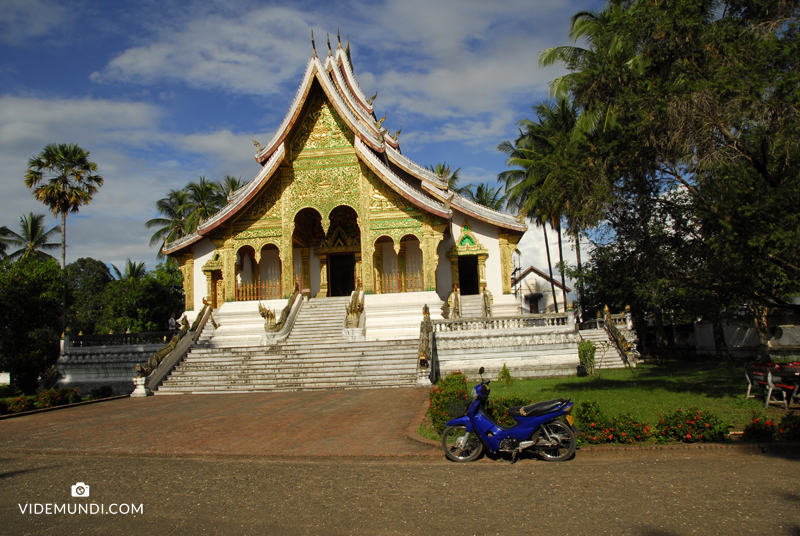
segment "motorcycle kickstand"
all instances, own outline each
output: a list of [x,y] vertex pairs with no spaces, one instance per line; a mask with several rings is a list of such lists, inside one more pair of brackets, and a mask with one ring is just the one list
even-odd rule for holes
[[511,463],[511,464],[515,464],[517,456],[519,451],[517,450],[516,450],[512,452]]

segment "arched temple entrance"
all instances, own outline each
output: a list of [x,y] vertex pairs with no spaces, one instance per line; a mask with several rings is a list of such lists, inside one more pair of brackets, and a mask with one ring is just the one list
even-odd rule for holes
[[341,205],[332,210],[329,217],[329,225],[324,240],[316,247],[315,252],[320,260],[321,277],[322,281],[318,296],[349,296],[356,287],[361,275],[361,233],[358,222],[358,216],[355,210],[349,206]]

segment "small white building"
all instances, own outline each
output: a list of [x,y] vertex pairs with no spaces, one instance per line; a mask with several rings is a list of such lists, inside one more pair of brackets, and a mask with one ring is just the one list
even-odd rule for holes
[[[512,279],[512,287],[514,294],[520,302],[523,313],[534,313],[556,312],[556,302],[559,313],[564,311],[563,296],[562,289],[567,294],[568,306],[571,302],[569,296],[573,289],[564,286],[555,278],[551,279],[549,275],[533,266],[530,266]],[[556,297],[553,296],[552,287],[556,288]]]

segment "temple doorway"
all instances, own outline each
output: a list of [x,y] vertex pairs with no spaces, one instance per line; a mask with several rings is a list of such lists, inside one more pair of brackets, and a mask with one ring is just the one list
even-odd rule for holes
[[330,296],[349,296],[355,288],[355,254],[349,253],[333,254],[329,255],[330,271]]
[[479,285],[478,258],[477,255],[458,256],[458,269],[460,293],[463,295],[475,295],[480,293]]

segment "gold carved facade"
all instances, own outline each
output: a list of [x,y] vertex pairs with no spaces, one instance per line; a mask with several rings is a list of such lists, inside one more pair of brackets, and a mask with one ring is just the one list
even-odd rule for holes
[[[422,255],[424,290],[436,290],[437,249],[447,225],[446,221],[423,212],[396,193],[357,158],[353,143],[353,133],[337,114],[320,89],[316,87],[310,91],[304,112],[291,138],[286,141],[287,156],[266,187],[243,211],[241,215],[211,238],[216,248],[213,259],[202,268],[207,275],[208,295],[229,301],[234,300],[236,275],[240,269],[236,262],[237,255],[245,246],[257,265],[261,260],[263,247],[277,247],[280,262],[283,293],[287,298],[299,278],[304,289],[310,288],[310,248],[320,258],[320,296],[328,293],[328,254],[354,253],[356,275],[367,293],[381,292],[378,283],[382,269],[380,258],[380,241],[392,240],[395,250],[400,254],[402,241],[411,237],[418,240]],[[309,232],[307,220],[299,213],[309,208],[319,215],[314,225],[321,225],[322,235]],[[294,273],[294,248],[300,249],[302,275]],[[349,224],[339,221],[343,212],[350,214]]]

